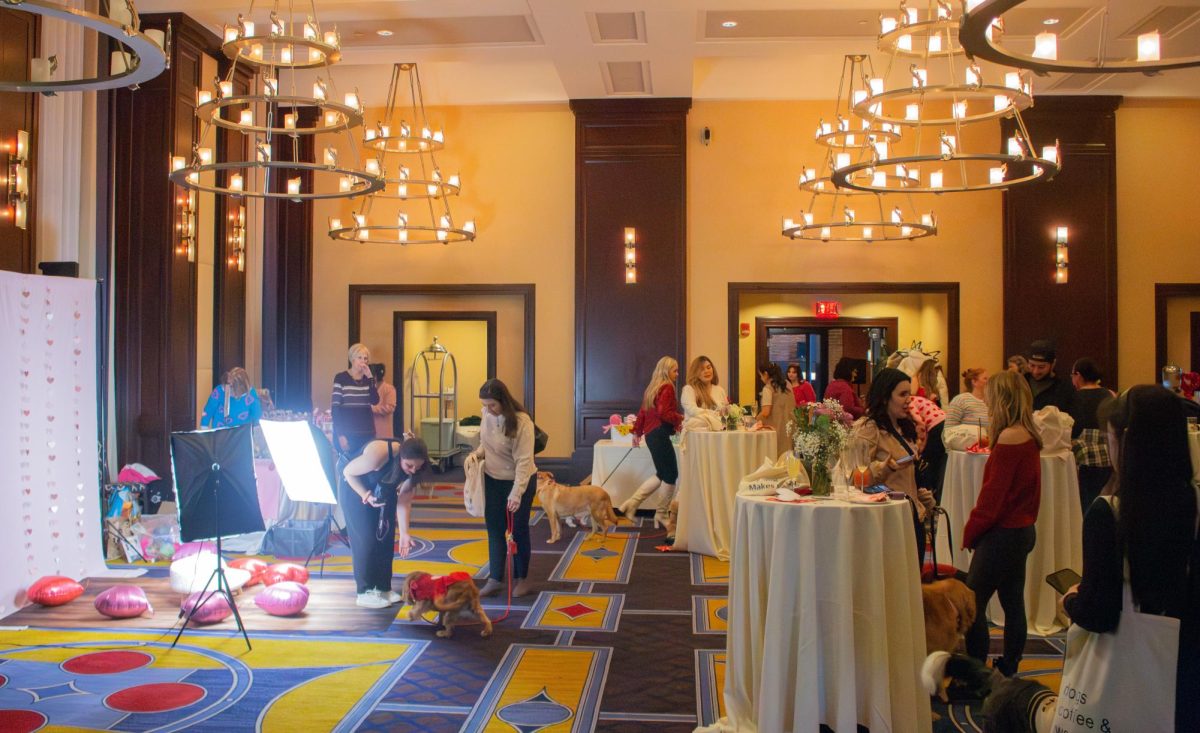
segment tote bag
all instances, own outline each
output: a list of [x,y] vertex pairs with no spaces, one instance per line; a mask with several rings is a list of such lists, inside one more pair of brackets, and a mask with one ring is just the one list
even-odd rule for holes
[[1175,730],[1176,672],[1179,644],[1180,621],[1171,617],[1140,613],[1135,607],[1127,578],[1123,584],[1122,610],[1117,630],[1109,633],[1092,633],[1074,624],[1068,630],[1066,655],[1053,729],[1065,733],[1093,733],[1104,730],[1170,733]]
[[470,516],[477,517],[484,517],[484,459],[478,457],[472,453],[466,459],[464,463],[464,471],[465,475],[463,496],[465,509]]

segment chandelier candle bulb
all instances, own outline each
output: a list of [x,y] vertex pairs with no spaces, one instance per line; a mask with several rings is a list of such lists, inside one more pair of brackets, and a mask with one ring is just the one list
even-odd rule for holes
[[626,284],[636,284],[637,280],[636,272],[636,268],[632,266],[626,267],[626,273],[625,280]]
[[910,121],[919,121],[920,117],[920,108],[918,104],[906,104],[905,120]]
[[293,49],[291,45],[286,45],[280,51],[280,64],[289,65],[293,63]]
[[921,221],[923,225],[928,226],[934,226],[934,219],[932,214],[923,214],[921,217]]
[[900,227],[901,235],[907,237],[912,234],[912,226],[905,225]]
[[626,227],[624,230],[624,242],[626,246],[635,245],[636,243],[636,229],[633,227]]
[[858,105],[870,96],[867,90],[861,89],[853,90],[852,97],[852,105]]
[[1160,37],[1158,31],[1137,35],[1137,59],[1140,62],[1155,61],[1160,61]]
[[287,181],[287,192],[291,195],[298,195],[301,191],[301,179],[297,177],[295,178],[289,178]]
[[885,16],[881,14],[879,18],[880,28],[880,35],[885,35],[894,31],[897,27],[897,22],[896,18],[889,16]]
[[912,50],[912,39],[911,35],[902,35],[897,40],[897,48],[904,51],[911,52]]
[[972,65],[965,70],[965,81],[968,86],[978,86],[981,82],[981,74],[978,66]]
[[357,92],[349,92],[344,95],[344,101],[345,105],[354,109],[359,109],[359,98]]
[[1023,154],[1022,147],[1019,140],[1015,136],[1007,139],[1007,154],[1011,156],[1020,156]]
[[317,30],[311,18],[306,22],[304,23],[303,28],[302,35],[305,40],[315,41],[317,38]]
[[336,30],[324,32],[324,41],[326,45],[336,48],[340,45],[340,40]]
[[806,226],[811,226],[814,222],[814,214],[810,212],[803,212],[802,217]]
[[206,90],[197,90],[197,106],[201,106],[211,102],[213,97],[213,92]]
[[231,174],[229,182],[229,189],[236,191],[242,191],[244,186],[244,180],[242,174]]
[[318,79],[313,86],[313,96],[316,100],[325,101],[326,95],[326,87],[322,80]]
[[636,248],[627,248],[625,252],[625,264],[630,265],[636,264]]
[[845,208],[844,211],[844,218],[847,223],[854,223],[855,219],[855,212],[853,209]]
[[433,140],[438,143],[444,143],[444,131],[440,129],[433,134]]
[[1000,167],[989,168],[989,183],[993,184],[993,185],[1002,183],[1004,179],[1004,169]]
[[339,123],[339,113],[332,111],[326,111],[324,118],[324,123],[326,127],[336,127]]
[[239,118],[239,124],[242,126],[253,126],[254,122],[253,115],[253,110],[249,109],[244,109],[240,111]]
[[1069,282],[1068,270],[1068,266],[1064,264],[1056,265],[1055,271],[1054,282],[1057,284],[1065,284]]
[[956,151],[956,136],[943,134],[941,137],[940,147],[941,145],[941,155],[944,157],[953,156]]
[[917,67],[915,65],[911,67],[912,83],[912,89],[919,89],[927,86],[928,73],[926,69]]
[[239,15],[239,25],[241,29],[241,35],[247,38],[255,35],[255,25],[254,21],[242,19]]
[[202,165],[207,165],[212,163],[213,158],[212,153],[212,149],[207,147],[201,147],[197,149],[198,159]]
[[295,130],[296,128],[297,115],[293,113],[286,113],[284,116],[284,128],[290,130]]
[[186,166],[186,162],[183,156],[171,156],[170,163],[172,172],[177,171],[182,169]]
[[891,223],[898,224],[902,223],[903,219],[902,210],[898,207],[894,207],[891,213]]
[[941,169],[931,172],[930,177],[930,188],[943,188],[943,173]]
[[1058,245],[1056,248],[1056,260],[1057,264],[1068,264],[1068,247],[1065,245]]
[[863,226],[862,229],[862,236],[869,241],[873,238],[873,228],[869,226]]
[[365,161],[365,168],[368,174],[379,176],[381,169],[379,160],[375,158],[370,158]]
[[233,95],[232,81],[220,81],[218,84],[218,96],[221,98],[227,98]]
[[942,41],[941,36],[936,34],[929,37],[927,44],[928,52],[932,54],[942,52]]
[[828,241],[831,236],[831,228],[827,226],[821,227],[820,238],[824,241]]
[[873,77],[868,81],[871,95],[878,95],[883,93],[885,88],[884,81],[881,77]]
[[853,134],[846,134],[845,141],[846,146],[856,145],[856,136]]
[[1035,46],[1032,56],[1036,58],[1048,60],[1057,60],[1057,35],[1052,32],[1044,32],[1035,35]]
[[887,184],[887,177],[885,172],[881,171],[875,171],[872,176],[872,186],[879,188],[886,188]]
[[353,178],[346,176],[342,176],[339,180],[339,192],[344,193],[351,191],[353,187]]
[[262,60],[263,56],[263,46],[260,44],[253,44],[250,49],[249,57],[256,60]]
[[342,222],[340,218],[334,217],[329,217],[328,222],[329,230],[332,231],[337,230],[342,228]]
[[948,20],[951,16],[951,9],[949,3],[942,0],[938,0],[937,5],[936,16],[938,20]]
[[463,229],[468,232],[473,236],[476,232],[476,224],[474,220],[468,220],[463,224]]
[[1057,244],[1064,245],[1068,243],[1069,228],[1065,226],[1058,226],[1055,230],[1055,240]]
[[397,218],[397,223],[400,228],[406,228],[408,223],[408,214],[403,212],[399,212]]
[[994,95],[994,111],[1000,112],[1006,109],[1009,105],[1009,98],[1004,95]]
[[1053,163],[1058,163],[1058,149],[1056,144],[1051,146],[1043,146],[1042,158]]
[[919,22],[918,9],[916,8],[904,8],[904,17],[906,21],[906,25],[912,25]]
[[263,85],[264,96],[273,97],[278,95],[278,79],[264,76]]
[[271,26],[270,34],[273,36],[277,36],[286,35],[286,23],[280,19],[278,17],[275,12],[271,12],[270,28]]
[[455,188],[461,188],[460,178],[460,174],[454,174],[449,178],[448,185]]
[[1021,82],[1021,76],[1019,72],[1007,72],[1005,75],[1005,86],[1011,89],[1020,90],[1022,85]]
[[837,153],[835,157],[835,168],[843,168],[849,166],[851,163],[851,157],[849,153],[843,153]]
[[402,199],[406,199],[408,195],[407,192],[407,184],[403,183],[397,184],[397,194],[398,198]]
[[225,43],[230,43],[236,41],[238,38],[238,29],[229,25],[225,25],[223,29],[223,39]]
[[956,119],[964,119],[967,115],[967,102],[957,102],[952,105],[952,116]]

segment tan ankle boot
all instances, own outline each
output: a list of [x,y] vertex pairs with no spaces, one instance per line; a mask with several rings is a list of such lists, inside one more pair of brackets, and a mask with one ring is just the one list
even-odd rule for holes
[[517,578],[516,581],[517,581],[512,593],[513,597],[523,597],[533,593],[533,583],[527,578]]

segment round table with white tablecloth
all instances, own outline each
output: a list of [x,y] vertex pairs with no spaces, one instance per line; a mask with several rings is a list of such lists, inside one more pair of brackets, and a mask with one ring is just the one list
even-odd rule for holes
[[736,500],[736,525],[730,570],[729,613],[724,696],[726,715],[711,731],[816,731],[822,723],[841,733],[863,725],[873,731],[928,731],[931,726],[930,699],[918,680],[925,655],[924,618],[912,518],[907,502],[893,500],[874,505],[810,499],[802,503],[780,503],[764,497],[739,496]]
[[674,546],[676,550],[693,552],[728,560],[730,556],[735,497],[741,479],[760,468],[765,460],[776,458],[777,437],[774,431],[721,431],[717,432],[689,431],[683,437],[679,451],[679,513]]
[[[649,450],[644,444],[634,449],[630,443],[618,443],[606,439],[597,441],[593,447],[593,458],[591,484],[603,488],[610,495],[614,506],[619,506],[632,495],[644,481],[655,475],[655,470]],[[640,509],[657,509],[662,492],[657,490],[641,504]],[[681,459],[678,446],[675,446],[677,461]]]
[[[1041,455],[1041,499],[1037,521],[1035,546],[1027,559],[1025,601],[1029,631],[1045,635],[1062,629],[1056,620],[1058,594],[1045,580],[1047,575],[1066,567],[1082,573],[1082,517],[1075,460],[1071,453]],[[980,492],[988,455],[949,450],[942,500],[954,535],[953,564],[964,571],[969,569],[971,553],[961,548],[963,529]],[[994,596],[988,610],[989,619],[998,624],[1003,624],[1003,612]],[[944,542],[944,534],[938,540]]]

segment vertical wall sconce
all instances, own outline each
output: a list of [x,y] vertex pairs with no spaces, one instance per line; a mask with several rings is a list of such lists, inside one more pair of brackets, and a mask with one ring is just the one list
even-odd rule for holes
[[195,235],[196,221],[196,191],[177,188],[177,216],[176,229],[178,237],[176,248],[176,254],[186,255],[188,262],[196,262],[196,239]]
[[1068,272],[1069,265],[1068,250],[1068,238],[1069,234],[1068,227],[1064,226],[1058,226],[1055,230],[1056,256],[1055,261],[1055,273],[1054,280],[1056,284],[1064,284],[1068,282],[1069,273]]
[[625,284],[636,284],[637,280],[636,263],[636,230],[632,227],[625,227],[624,232],[625,254],[624,262],[625,264]]
[[6,199],[5,206],[0,212],[0,218],[11,219],[19,229],[27,229],[27,211],[29,196],[28,167],[29,145],[29,135],[27,131],[17,130],[15,141],[0,146],[8,155],[8,159],[3,183]]
[[236,267],[239,272],[245,272],[245,253],[246,211],[245,206],[238,206],[236,210],[229,213],[228,238],[228,249],[227,265]]

